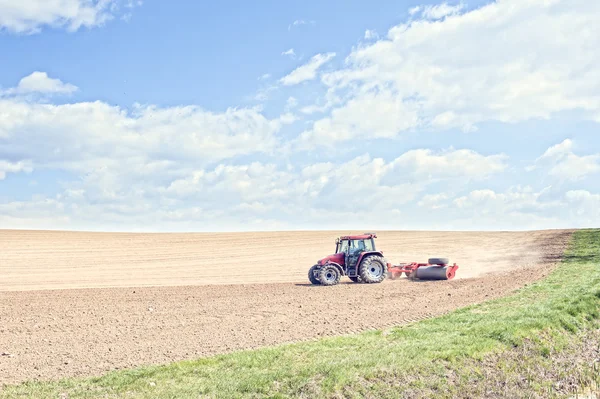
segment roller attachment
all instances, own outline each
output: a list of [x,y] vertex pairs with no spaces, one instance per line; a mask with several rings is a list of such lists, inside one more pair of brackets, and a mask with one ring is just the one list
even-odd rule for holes
[[422,280],[449,280],[454,278],[456,269],[451,266],[424,266],[416,269],[416,278]]

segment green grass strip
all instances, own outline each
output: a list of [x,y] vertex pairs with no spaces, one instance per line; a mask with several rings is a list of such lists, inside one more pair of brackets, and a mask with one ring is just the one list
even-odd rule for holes
[[[460,309],[441,317],[391,329],[256,350],[239,352],[192,361],[184,361],[163,366],[113,372],[99,378],[70,379],[54,382],[33,382],[7,387],[0,394],[0,398],[26,397],[45,398],[219,398],[356,397],[403,397],[402,392],[417,392],[422,388],[443,397],[451,391],[445,376],[448,370],[458,370],[474,361],[518,348],[526,341],[539,340],[540,356],[546,356],[572,341],[570,337],[598,328],[600,315],[600,229],[575,231],[562,262],[546,279],[526,287],[511,296]],[[468,372],[477,375],[477,369]]]

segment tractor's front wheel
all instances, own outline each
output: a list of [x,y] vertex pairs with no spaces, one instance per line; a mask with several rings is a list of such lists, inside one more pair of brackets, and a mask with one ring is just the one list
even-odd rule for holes
[[386,277],[387,273],[387,265],[384,258],[380,256],[376,255],[371,255],[364,258],[361,263],[359,269],[359,275],[363,282],[368,283],[379,283],[383,281]]
[[323,266],[319,274],[319,280],[322,285],[330,286],[338,284],[340,280],[341,275],[338,269],[334,266]]
[[320,285],[320,281],[319,280],[315,275],[314,271],[316,270],[318,266],[317,265],[313,265],[309,270],[308,275],[309,281],[314,285]]

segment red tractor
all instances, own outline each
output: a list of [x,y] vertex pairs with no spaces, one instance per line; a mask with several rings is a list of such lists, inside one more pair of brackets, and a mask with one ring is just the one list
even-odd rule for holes
[[387,277],[395,279],[403,274],[413,279],[430,280],[448,280],[454,278],[458,265],[449,265],[447,258],[430,258],[427,263],[404,263],[397,265],[393,265],[384,258],[383,251],[376,251],[374,238],[378,237],[373,233],[365,233],[361,235],[343,236],[336,239],[336,246],[335,253],[319,260],[309,269],[308,278],[312,284],[329,286],[338,284],[342,276],[348,276],[353,282],[372,283],[380,283]]
[[308,275],[311,284],[332,285],[339,283],[341,276],[348,276],[353,282],[376,283],[380,283],[386,278],[387,272],[387,264],[382,252],[376,250],[374,239],[377,235],[373,233],[366,233],[362,235],[350,236],[344,236],[336,239],[336,248],[335,253],[319,260],[315,265],[310,268]]

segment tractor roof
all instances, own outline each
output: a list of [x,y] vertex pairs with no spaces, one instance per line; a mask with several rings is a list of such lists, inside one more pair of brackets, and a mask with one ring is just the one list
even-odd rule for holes
[[340,240],[357,240],[366,239],[377,238],[377,237],[376,233],[365,233],[361,235],[356,235],[342,236],[341,235]]

